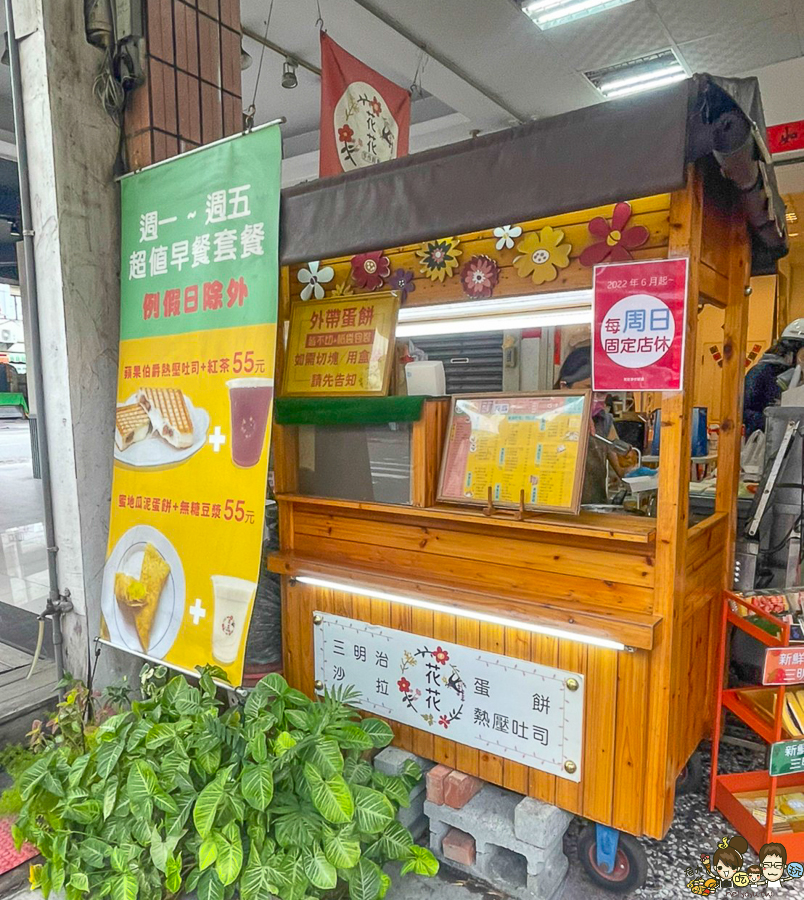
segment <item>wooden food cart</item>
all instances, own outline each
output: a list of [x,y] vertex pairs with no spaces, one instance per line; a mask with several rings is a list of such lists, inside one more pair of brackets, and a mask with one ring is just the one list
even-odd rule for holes
[[[279,318],[287,321],[310,277],[298,278],[310,258],[334,269],[327,292],[349,290],[351,253],[382,248],[392,271],[415,271],[415,289],[403,297],[403,309],[466,300],[459,277],[431,280],[420,273],[420,242],[441,234],[461,234],[462,262],[475,255],[492,256],[500,267],[496,298],[590,289],[594,270],[579,260],[585,248],[599,239],[588,228],[595,216],[611,222],[616,202],[630,202],[630,225],[645,225],[649,237],[629,254],[635,259],[690,258],[683,391],[641,400],[662,406],[657,518],[597,513],[520,515],[514,510],[483,510],[437,502],[438,479],[450,402],[427,399],[410,430],[410,502],[393,504],[311,496],[299,484],[299,426],[293,423],[293,403],[278,399],[274,455],[281,549],[267,564],[284,577],[283,607],[284,668],[290,684],[314,694],[314,613],[326,613],[582,674],[585,686],[581,777],[576,782],[443,737],[444,729],[392,724],[400,747],[630,835],[663,838],[672,821],[676,779],[712,725],[721,591],[731,583],[741,429],[741,402],[752,246],[755,271],[767,271],[785,250],[784,215],[778,223],[772,169],[759,175],[775,200],[757,213],[754,192],[741,193],[726,175],[733,157],[711,157],[726,114],[733,128],[749,118],[721,86],[704,76],[644,98],[581,111],[293,190],[284,199],[283,276]],[[704,303],[722,310],[724,335],[718,477],[714,514],[693,525],[689,518],[690,434],[696,372],[696,326]],[[568,263],[554,279],[538,285],[513,264],[518,251],[492,232],[495,224],[519,221],[523,237],[551,226],[572,245]],[[753,136],[741,151],[755,165],[761,150]],[[761,108],[755,102],[751,117],[762,127]],[[300,361],[280,359],[277,372]]]

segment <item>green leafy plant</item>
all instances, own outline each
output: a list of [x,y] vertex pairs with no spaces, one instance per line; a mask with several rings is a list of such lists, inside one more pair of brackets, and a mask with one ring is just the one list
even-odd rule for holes
[[361,717],[346,705],[357,696],[347,689],[313,702],[276,675],[265,677],[239,706],[225,707],[217,698],[213,670],[203,670],[198,688],[159,669],[146,671],[140,681],[144,698],[96,725],[75,714],[82,703],[81,686],[74,686],[60,706],[51,736],[37,734],[33,759],[26,758],[11,793],[17,790],[21,806],[13,833],[18,845],[26,839],[38,847],[46,862],[31,868],[31,884],[48,894],[63,890],[67,900],[111,896],[112,900],[155,900],[195,889],[200,900],[229,900],[237,890],[244,900],[306,900],[330,895],[359,900],[381,900],[391,883],[382,866],[388,860],[402,860],[402,874],[435,875],[439,865],[428,849],[417,846],[396,817],[422,773],[411,763],[398,778],[375,771],[366,756],[391,742],[392,730],[382,720]]

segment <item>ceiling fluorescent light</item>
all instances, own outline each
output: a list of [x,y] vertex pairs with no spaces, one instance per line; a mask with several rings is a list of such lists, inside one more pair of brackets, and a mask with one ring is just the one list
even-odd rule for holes
[[686,73],[682,73],[668,76],[652,80],[649,82],[635,85],[617,90],[607,90],[604,95],[609,99],[613,99],[661,88],[686,79],[687,77]]
[[513,619],[426,600],[389,593],[371,588],[333,581],[328,579],[298,575],[295,580],[304,584],[376,599],[446,614],[453,616],[554,637],[594,646],[621,651],[631,649],[620,642],[548,626],[539,625],[523,620]]
[[611,81],[603,82],[600,87],[601,91],[608,95],[615,91],[618,91],[624,88],[634,87],[677,74],[686,77],[683,69],[680,64],[675,64],[656,71],[651,71],[641,74],[625,78],[619,78]]
[[540,29],[544,30],[555,27],[632,2],[634,0],[535,0],[535,2],[525,3],[522,10],[529,16]]
[[687,78],[688,74],[682,63],[670,48],[653,54],[601,69],[584,73],[586,77],[605,99],[611,99],[661,88]]

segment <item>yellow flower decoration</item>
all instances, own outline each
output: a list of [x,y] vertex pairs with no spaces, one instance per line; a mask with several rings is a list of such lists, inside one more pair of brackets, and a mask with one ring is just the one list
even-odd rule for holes
[[347,278],[333,289],[331,293],[331,297],[342,297],[354,295],[354,289]]
[[462,252],[459,248],[459,239],[450,237],[442,239],[424,242],[417,252],[420,262],[421,272],[433,281],[444,282],[447,277],[451,277],[458,265],[458,258]]
[[555,230],[550,226],[546,226],[538,233],[530,233],[517,245],[517,250],[522,254],[514,259],[514,264],[520,277],[532,276],[533,282],[538,285],[555,280],[558,275],[558,268],[566,268],[569,264],[569,255],[572,248],[569,243],[562,244],[564,233],[560,228]]

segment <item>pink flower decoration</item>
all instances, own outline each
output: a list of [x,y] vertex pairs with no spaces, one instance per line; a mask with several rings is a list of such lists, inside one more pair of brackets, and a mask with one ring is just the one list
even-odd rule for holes
[[466,295],[472,298],[490,298],[499,280],[499,267],[496,261],[486,255],[478,255],[468,260],[461,271],[461,282]]
[[588,229],[591,235],[602,240],[587,247],[580,256],[580,263],[585,266],[592,267],[605,261],[618,262],[626,261],[632,258],[631,251],[645,244],[649,237],[648,228],[640,225],[626,227],[631,215],[631,205],[625,201],[615,205],[610,225],[603,217],[596,217],[589,224]]
[[450,723],[449,720],[446,715],[442,715],[439,720],[439,724],[441,725],[446,729],[448,729]]
[[438,646],[436,650],[432,652],[432,655],[440,665],[444,665],[449,659],[449,655],[447,651]]
[[390,273],[390,263],[388,257],[383,255],[383,251],[375,251],[356,255],[351,261],[353,281],[362,289],[372,291],[380,287],[388,277]]

